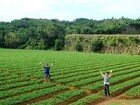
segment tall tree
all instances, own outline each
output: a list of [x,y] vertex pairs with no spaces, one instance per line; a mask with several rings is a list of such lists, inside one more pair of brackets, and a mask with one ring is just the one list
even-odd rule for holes
[[18,47],[20,43],[20,39],[17,37],[15,33],[11,32],[10,32],[6,35],[5,36],[5,46],[8,48],[17,48]]

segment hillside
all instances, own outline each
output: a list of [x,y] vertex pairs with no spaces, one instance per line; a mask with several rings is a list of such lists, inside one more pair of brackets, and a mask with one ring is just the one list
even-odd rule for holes
[[72,35],[67,35],[65,38],[65,50],[72,51],[90,52],[107,53],[111,53],[120,54],[124,53],[131,54],[140,54],[140,35],[123,35],[119,34],[111,35],[80,35],[74,34]]

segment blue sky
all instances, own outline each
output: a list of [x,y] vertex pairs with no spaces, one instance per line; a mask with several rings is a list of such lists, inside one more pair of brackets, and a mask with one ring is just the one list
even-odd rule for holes
[[121,18],[122,16],[127,18],[136,19],[140,17],[140,0],[0,0],[0,21],[10,21],[16,19],[20,19],[25,17],[32,18],[41,18],[52,19],[67,20],[71,21],[77,18],[84,18],[100,20],[103,19],[115,17],[113,18]]

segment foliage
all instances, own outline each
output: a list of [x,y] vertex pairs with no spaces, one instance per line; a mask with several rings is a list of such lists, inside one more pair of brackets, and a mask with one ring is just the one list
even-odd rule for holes
[[[87,53],[75,52],[53,51],[26,50],[6,49],[0,49],[0,63],[1,61],[0,70],[0,99],[1,97],[0,104],[5,105],[25,104],[27,103],[35,105],[45,105],[46,103],[51,105],[54,104],[60,104],[65,103],[69,104],[76,105],[94,104],[98,99],[103,98],[103,79],[99,72],[100,69],[104,73],[108,71],[113,70],[112,76],[110,80],[110,86],[111,96],[117,93],[121,90],[125,90],[129,88],[134,89],[130,87],[138,86],[140,81],[140,56],[136,55],[126,55],[120,54],[122,55],[108,54]],[[44,66],[46,63],[50,64],[55,60],[55,64],[51,68],[50,72],[52,81],[49,83],[43,83],[44,75],[44,68],[38,64],[41,62]],[[87,94],[88,91],[95,92],[91,95]],[[70,90],[72,86],[76,90]],[[133,95],[138,96],[140,94],[135,94],[136,90]],[[82,41],[84,38],[79,39]],[[42,99],[39,102],[38,99]],[[75,102],[71,101],[74,99]],[[138,89],[137,91],[139,91],[139,86]]]
[[55,50],[58,50],[56,51],[62,50],[62,49],[64,45],[64,43],[62,39],[56,39],[55,42]]
[[[71,48],[75,47],[75,45],[77,45],[76,47],[81,51],[88,52],[93,52],[91,51],[95,52],[108,53],[123,53],[136,54],[140,54],[140,36],[138,35],[84,35],[74,34],[72,35],[67,35],[65,38],[66,43],[65,44],[65,49],[68,50],[74,50]],[[78,38],[78,42],[77,40]]]
[[[0,92],[1,95],[0,98],[3,98],[8,96],[12,96],[17,94],[21,94],[25,92],[31,91],[32,90],[33,91],[34,90],[46,88],[53,86],[55,86],[53,84],[49,83],[47,84],[34,84],[30,86],[22,87],[20,88],[7,91]],[[19,79],[19,78],[18,77],[18,79]],[[16,82],[17,82],[17,81],[16,80]]]
[[15,33],[11,32],[10,32],[6,35],[5,36],[5,47],[13,48],[17,48],[18,47],[20,43],[20,39],[17,37]]
[[78,41],[75,45],[76,52],[77,51],[83,51],[83,47],[81,43],[79,42]]
[[59,86],[57,87],[58,86],[50,88],[43,89],[39,91],[35,92],[37,91],[30,93],[26,93],[19,95],[21,96],[16,96],[9,98],[6,99],[1,101],[0,102],[1,105],[5,104],[8,105],[13,105],[24,102],[25,101],[27,101],[35,98],[40,96],[54,92],[65,89],[67,87],[63,86]]
[[[139,34],[140,32],[139,25],[140,27],[140,20],[138,19],[134,20],[121,17],[123,18],[118,19],[112,18],[111,19],[95,20],[83,18],[79,18],[74,20],[75,21],[62,21],[55,19],[50,19],[52,20],[46,19],[39,19],[23,18],[18,20],[14,20],[10,22],[0,22],[0,47],[3,48],[20,48],[25,49],[23,48],[30,49],[48,49],[55,48],[56,46],[55,40],[59,39],[63,39],[62,42],[64,42],[64,39],[67,34],[123,34],[121,33],[128,34]],[[62,49],[60,48],[59,48],[57,49]]]
[[136,97],[139,96],[140,96],[140,85],[139,85],[135,87],[134,87],[124,93],[127,95]]
[[100,51],[101,51],[103,47],[103,43],[102,40],[101,41],[98,37],[97,39],[92,40],[91,45],[91,50],[95,52]]
[[76,96],[77,96],[84,93],[84,91],[82,90],[72,90],[62,93],[59,94],[47,100],[42,101],[38,102],[37,102],[31,105],[49,105],[47,104],[51,105],[55,105],[61,102],[68,100],[73,97]]
[[98,99],[103,98],[103,97],[97,94],[92,94],[94,95],[90,95],[80,99],[77,101],[70,104],[71,105],[85,105],[89,103]]

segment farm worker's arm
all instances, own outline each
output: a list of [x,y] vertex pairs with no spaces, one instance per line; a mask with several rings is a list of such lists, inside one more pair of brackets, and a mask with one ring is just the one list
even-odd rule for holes
[[112,70],[110,70],[110,76],[109,77],[113,76],[112,75]]
[[104,76],[102,72],[101,73],[101,69],[100,72],[101,76]]
[[54,63],[55,62],[51,62],[53,63],[49,66],[52,67]]
[[40,66],[44,67],[44,66],[40,61],[39,65],[40,63]]

